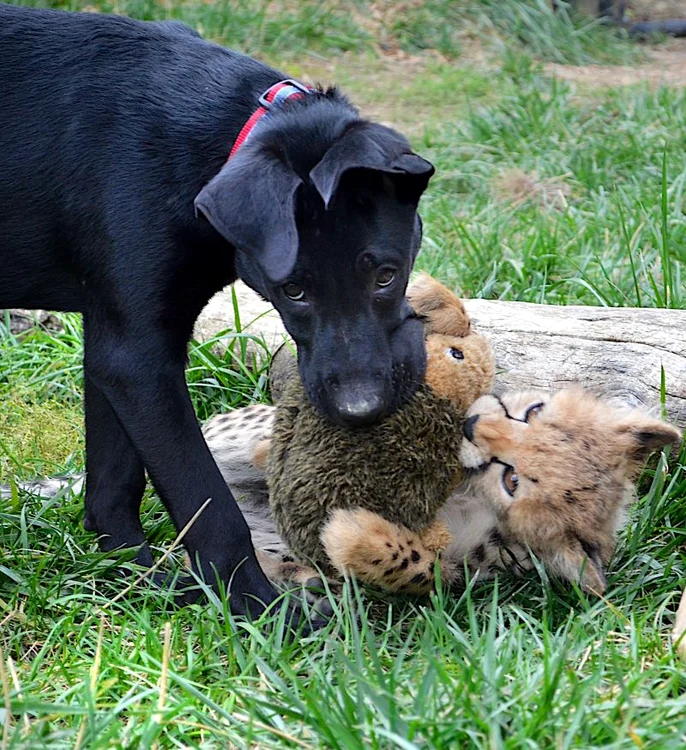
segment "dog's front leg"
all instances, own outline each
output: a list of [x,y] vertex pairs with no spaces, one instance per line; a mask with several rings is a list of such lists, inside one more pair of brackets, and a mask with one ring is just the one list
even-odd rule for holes
[[85,379],[86,445],[86,488],[84,526],[88,530],[98,533],[101,548],[106,551],[126,547],[140,547],[136,561],[149,568],[153,563],[151,552],[146,542],[140,519],[139,509],[145,486],[145,471],[143,463],[105,396],[87,374]]
[[[231,583],[231,608],[234,613],[257,615],[277,596],[257,562],[248,526],[215,463],[204,440],[191,403],[184,377],[184,348],[162,331],[120,322],[116,332],[106,319],[85,315],[85,366],[87,378],[106,398],[141,459],[178,530],[185,527],[209,497],[210,502],[188,531],[183,541],[196,571],[216,588],[218,577],[225,585]],[[96,498],[88,499],[89,508],[112,508],[123,497],[118,485],[127,477],[112,477],[111,499],[104,498],[105,487],[97,486]],[[114,539],[122,539],[117,524],[122,516],[103,514],[97,521],[97,531]],[[89,448],[95,440],[95,455],[103,455],[111,448],[106,431],[98,428],[89,438]],[[132,494],[126,496],[127,514],[130,519]],[[185,596],[186,602],[198,597],[197,593]]]

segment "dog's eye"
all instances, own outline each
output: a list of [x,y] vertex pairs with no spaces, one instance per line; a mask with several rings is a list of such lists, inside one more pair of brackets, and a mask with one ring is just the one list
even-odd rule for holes
[[524,421],[528,422],[531,417],[537,414],[542,410],[544,406],[544,402],[539,402],[528,407],[524,415]]
[[290,282],[282,286],[283,293],[291,300],[296,301],[302,301],[305,296],[304,292],[301,287],[296,284],[292,282]]
[[391,269],[382,269],[377,273],[376,280],[376,285],[380,287],[386,287],[390,286],[393,282],[395,278],[395,272]]
[[449,355],[456,360],[461,361],[459,360],[464,360],[464,355],[463,351],[459,349],[454,347],[450,347],[447,351]]
[[518,487],[519,481],[518,475],[513,467],[507,466],[504,470],[502,476],[502,483],[504,488],[508,495],[513,497]]

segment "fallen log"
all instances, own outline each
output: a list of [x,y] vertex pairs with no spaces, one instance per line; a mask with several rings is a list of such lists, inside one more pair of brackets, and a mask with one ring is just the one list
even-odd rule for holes
[[664,371],[665,403],[668,419],[682,427],[686,424],[686,311],[649,309],[538,305],[529,303],[470,300],[466,304],[475,326],[490,338],[496,357],[497,368],[496,381],[500,388],[530,388],[557,389],[577,382],[591,390],[636,406],[659,408],[661,400],[662,378]]
[[[676,310],[545,305],[473,299],[464,301],[476,328],[489,337],[496,357],[496,385],[498,391],[523,388],[554,389],[577,383],[593,391],[633,405],[660,409],[663,371],[667,417],[680,428],[686,426],[686,311]],[[266,350],[273,351],[287,338],[282,322],[272,307],[239,281],[234,287],[243,332],[263,340],[263,345],[250,348],[257,361],[266,357]],[[195,337],[204,342],[222,330],[235,328],[232,293],[229,288],[215,296],[201,314],[196,327]]]

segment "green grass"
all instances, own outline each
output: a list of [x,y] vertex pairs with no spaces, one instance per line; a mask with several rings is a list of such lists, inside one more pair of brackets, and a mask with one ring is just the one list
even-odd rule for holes
[[[634,87],[609,90],[581,97],[567,84],[543,77],[532,67],[516,70],[517,85],[493,105],[474,105],[461,121],[428,129],[417,144],[440,169],[426,202],[427,236],[432,250],[419,260],[425,268],[458,284],[470,295],[568,304],[641,305],[682,308],[686,303],[681,275],[685,259],[686,226],[683,222],[686,136],[680,124],[686,116],[686,99],[682,90]],[[537,178],[529,200],[516,205],[498,193],[499,180],[515,169]],[[546,182],[562,186],[570,193],[555,208],[538,201],[535,187]]]
[[486,26],[491,26],[502,33],[509,47],[512,36],[541,59],[554,62],[580,65],[597,62],[626,64],[641,60],[641,55],[637,48],[627,43],[624,31],[606,26],[603,20],[574,15],[573,3],[558,3],[558,12],[552,12],[549,0],[533,0],[529,2],[515,2],[496,0],[482,0],[487,11],[481,16]]
[[[537,574],[472,586],[461,598],[441,591],[425,605],[346,589],[325,632],[298,641],[284,638],[278,611],[255,625],[233,621],[223,596],[176,612],[164,612],[160,593],[139,587],[113,602],[126,585],[111,574],[118,561],[100,554],[92,536],[82,529],[83,499],[68,493],[50,501],[19,493],[0,504],[0,748],[122,747],[397,748],[679,748],[686,739],[686,677],[667,637],[686,570],[686,452],[644,475],[636,506],[611,568],[607,599],[599,602]],[[550,14],[540,2],[408,2],[402,14],[364,2],[161,2],[128,0],[99,6],[145,18],[176,16],[203,28],[207,35],[278,63],[295,74],[329,72],[378,117],[403,124],[418,149],[439,167],[423,205],[426,239],[419,264],[470,295],[541,302],[684,307],[686,101],[679,89],[635,87],[590,90],[550,80],[540,62],[635,62],[641,54],[620,35],[596,23]],[[79,471],[83,466],[81,332],[77,316],[61,316],[66,329],[57,335],[38,330],[14,339],[0,326],[0,476],[4,480]],[[193,345],[187,373],[199,418],[264,398],[264,373],[247,362],[244,334],[228,332],[231,348],[219,356],[210,344]],[[151,491],[141,507],[145,529],[157,550],[169,548],[175,532]],[[468,53],[474,43],[484,50],[484,60]]]

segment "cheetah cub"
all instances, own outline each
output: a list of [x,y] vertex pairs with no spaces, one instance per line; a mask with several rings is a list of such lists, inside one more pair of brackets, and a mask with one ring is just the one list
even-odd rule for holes
[[640,410],[617,406],[577,387],[552,393],[512,392],[498,398],[491,395],[480,398],[468,412],[459,459],[472,475],[450,499],[441,513],[454,539],[446,551],[444,564],[452,580],[459,580],[464,571],[464,559],[471,574],[486,578],[501,569],[526,570],[533,568],[530,549],[553,575],[579,583],[586,590],[600,595],[606,588],[605,572],[614,551],[619,530],[625,522],[627,509],[635,496],[634,481],[650,454],[682,439],[678,429]]
[[[337,570],[394,591],[421,594],[433,588],[438,546],[446,547],[440,556],[440,572],[445,584],[463,586],[466,569],[471,577],[488,578],[500,571],[519,572],[533,568],[532,552],[554,576],[579,583],[585,590],[600,594],[606,589],[605,572],[634,492],[633,480],[651,453],[680,440],[680,431],[643,411],[619,407],[576,387],[552,393],[512,392],[499,397],[489,395],[478,399],[468,412],[460,454],[461,463],[468,469],[468,478],[451,494],[426,538],[365,510],[337,510],[323,531],[324,544]],[[213,418],[204,426],[205,437],[223,475],[241,504],[268,575],[277,583],[311,579],[314,570],[293,560],[299,551],[286,548],[270,515],[264,466],[275,408],[260,404]],[[446,530],[451,540],[446,546],[431,543],[437,527]]]

